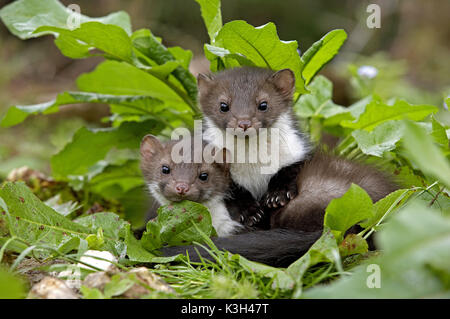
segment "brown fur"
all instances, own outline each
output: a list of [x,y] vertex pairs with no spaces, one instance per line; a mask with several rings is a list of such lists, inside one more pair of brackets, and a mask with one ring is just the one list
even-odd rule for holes
[[[141,167],[145,180],[148,184],[157,183],[160,194],[170,201],[180,201],[185,199],[201,203],[210,199],[214,196],[219,195],[223,197],[230,186],[231,181],[228,168],[226,163],[222,164],[214,162],[209,164],[203,161],[202,163],[174,163],[171,158],[171,150],[178,141],[169,141],[165,143],[161,143],[156,137],[149,135],[143,139],[141,146]],[[182,196],[177,193],[175,187],[178,182],[187,183],[190,187],[189,192]],[[170,174],[163,174],[161,170],[163,165],[167,166],[171,169]],[[208,173],[208,178],[205,182],[199,179],[199,175],[204,172]]]
[[382,172],[372,167],[340,158],[327,155],[318,152],[311,160],[305,162],[297,178],[298,195],[293,199],[283,208],[273,213],[271,217],[271,228],[293,228],[306,231],[316,231],[322,229],[325,210],[331,200],[342,196],[348,190],[352,183],[356,184],[365,190],[374,202],[375,202],[397,189],[395,184]]
[[[260,128],[270,128],[280,115],[286,112],[291,112],[292,97],[295,87],[295,78],[293,72],[287,69],[276,72],[262,68],[243,67],[226,70],[211,76],[199,75],[198,79],[199,95],[199,101],[205,116],[212,120],[216,126],[222,129],[231,128],[238,128],[238,122],[241,120],[250,120],[252,126],[256,131]],[[226,102],[231,109],[227,112],[220,112],[220,102]],[[268,106],[267,111],[262,111],[258,110],[258,105],[263,101],[267,102]]]

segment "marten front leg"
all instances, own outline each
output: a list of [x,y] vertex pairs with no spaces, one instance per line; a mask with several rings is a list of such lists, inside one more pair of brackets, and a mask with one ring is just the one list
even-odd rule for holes
[[297,162],[279,170],[271,179],[268,185],[268,189],[261,199],[260,204],[261,206],[266,208],[273,209],[283,207],[292,199],[296,197],[298,193],[297,186],[297,177],[300,170],[304,162]]
[[225,199],[225,204],[232,218],[233,219],[241,223],[247,231],[250,231],[260,229],[269,229],[270,225],[270,216],[266,215],[259,203],[255,200],[250,192],[243,188],[233,183],[230,192],[230,196]]

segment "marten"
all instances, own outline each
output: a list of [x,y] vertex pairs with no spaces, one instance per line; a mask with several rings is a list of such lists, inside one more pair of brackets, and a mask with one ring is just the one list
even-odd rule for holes
[[[151,195],[156,201],[147,217],[147,221],[155,217],[157,207],[182,200],[188,200],[200,203],[207,207],[211,214],[213,226],[220,237],[255,229],[254,226],[262,216],[263,212],[259,209],[259,205],[253,198],[250,193],[232,183],[229,171],[229,165],[226,160],[226,150],[212,149],[212,159],[208,162],[202,157],[201,163],[195,163],[193,153],[194,149],[193,140],[188,145],[192,161],[175,163],[172,157],[172,150],[181,140],[173,140],[162,143],[154,135],[146,135],[141,142],[141,168],[145,182]],[[203,142],[200,150],[203,154],[205,143]]]
[[[205,131],[204,139],[220,147],[224,146],[223,136],[227,136],[227,128],[243,133],[241,138],[247,138],[245,132],[253,130],[253,134],[258,134],[260,128],[277,128],[279,133],[279,166],[277,171],[267,174],[261,173],[261,168],[268,162],[260,159],[255,163],[230,163],[229,168],[232,181],[241,188],[250,192],[254,199],[259,202],[265,214],[261,221],[268,230],[259,230],[215,239],[214,243],[220,249],[240,254],[248,259],[276,266],[286,266],[303,255],[321,234],[325,210],[331,200],[342,196],[354,182],[367,192],[374,202],[386,196],[397,188],[391,177],[372,167],[315,151],[306,134],[301,131],[294,118],[292,107],[293,96],[295,89],[295,76],[291,70],[286,69],[275,72],[269,69],[252,67],[244,67],[225,70],[213,75],[198,75],[199,101],[204,114]],[[191,260],[197,260],[198,256],[193,246],[163,248],[164,255],[171,255],[188,251]],[[208,253],[198,247],[199,252],[203,258],[210,258]],[[268,144],[273,143],[269,135]],[[354,226],[350,231],[357,231]]]

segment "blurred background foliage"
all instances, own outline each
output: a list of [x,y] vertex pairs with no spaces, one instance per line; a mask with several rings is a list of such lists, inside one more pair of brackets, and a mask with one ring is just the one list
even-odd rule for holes
[[[384,99],[395,96],[406,99],[410,103],[426,103],[443,106],[444,98],[450,95],[450,23],[448,17],[450,2],[443,0],[428,1],[416,0],[376,0],[368,1],[346,0],[337,1],[325,0],[308,1],[304,0],[227,0],[222,3],[223,22],[242,19],[256,26],[272,21],[277,25],[279,37],[284,40],[297,40],[301,51],[306,50],[311,44],[332,29],[342,28],[347,31],[349,38],[337,57],[321,72],[333,81],[333,97],[335,104],[348,105],[374,91]],[[52,36],[22,41],[10,34],[4,25],[0,23],[0,116],[12,105],[35,104],[53,99],[58,92],[74,89],[74,81],[79,74],[93,70],[102,58],[74,60],[64,57],[55,46]],[[168,46],[178,45],[194,52],[194,58],[190,68],[193,73],[208,72],[209,66],[203,54],[203,44],[209,40],[200,15],[198,4],[193,0],[61,0],[66,5],[73,3],[79,4],[82,13],[94,17],[121,10],[130,13],[133,29],[148,28]],[[108,106],[91,108],[81,104],[67,107],[59,113],[48,116],[33,116],[20,125],[8,129],[0,128],[0,182],[14,168],[26,165],[49,174],[49,158],[60,150],[76,130],[82,126],[98,127],[103,125],[101,119],[109,114]],[[381,8],[381,29],[369,29],[366,25],[367,14],[366,9],[369,3],[379,4]],[[437,115],[442,122],[449,124],[448,111]],[[364,72],[363,65],[376,67],[376,74]],[[0,0],[0,8],[13,1]]]

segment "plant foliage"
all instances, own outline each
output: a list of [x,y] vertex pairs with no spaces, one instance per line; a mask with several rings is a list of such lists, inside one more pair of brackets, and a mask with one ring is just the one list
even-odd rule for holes
[[[148,29],[133,30],[127,12],[118,12],[98,19],[80,15],[81,25],[70,29],[67,23],[73,13],[56,0],[18,0],[0,9],[0,18],[9,30],[22,40],[50,35],[63,55],[77,60],[101,55],[104,59],[93,71],[80,75],[76,81],[78,91],[60,93],[51,101],[39,104],[11,106],[1,120],[2,127],[18,125],[31,115],[55,113],[67,105],[78,103],[108,103],[111,112],[106,129],[80,128],[71,139],[51,160],[53,178],[85,193],[87,197],[81,216],[71,213],[79,207],[72,202],[60,207],[53,201],[45,203],[39,200],[25,184],[8,182],[0,188],[0,261],[7,251],[19,254],[11,270],[28,255],[37,258],[64,258],[75,263],[87,249],[107,250],[118,258],[120,264],[128,266],[138,263],[157,263],[161,267],[156,270],[184,296],[204,297],[209,296],[246,297],[238,291],[263,297],[421,297],[433,295],[448,296],[450,199],[448,193],[450,178],[448,127],[435,117],[439,107],[425,104],[414,105],[400,99],[384,100],[372,91],[348,108],[334,103],[331,82],[325,77],[317,74],[338,52],[348,36],[344,30],[331,30],[301,55],[296,41],[279,40],[275,23],[255,27],[240,19],[222,24],[220,0],[197,0],[210,40],[203,48],[213,72],[245,65],[263,67],[275,70],[290,68],[296,76],[295,111],[304,128],[317,143],[325,133],[338,137],[339,143],[333,151],[338,155],[378,165],[398,177],[398,182],[403,188],[374,203],[363,189],[353,184],[345,195],[332,201],[326,210],[323,235],[306,254],[286,269],[278,269],[249,261],[240,256],[219,252],[207,238],[215,233],[208,210],[202,205],[186,201],[176,205],[160,207],[158,220],[149,222],[141,241],[134,237],[128,220],[136,220],[145,209],[143,189],[144,183],[138,164],[139,143],[144,135],[151,133],[165,138],[176,127],[192,127],[194,119],[202,117],[198,106],[196,78],[188,71],[193,52],[177,47],[168,47]],[[187,244],[194,242],[207,243],[218,264],[204,262],[196,269],[183,256],[159,257],[157,250],[165,245]],[[125,211],[125,220],[114,212],[88,213],[89,197],[93,195],[120,202]],[[369,263],[378,263],[383,269],[383,289],[375,290],[367,288],[365,266]],[[367,251],[367,237],[374,233],[384,253],[374,259]],[[83,288],[84,297],[113,297],[115,292],[103,293]],[[360,234],[345,237],[345,232],[356,223],[363,228]],[[353,269],[349,260],[355,256],[370,260]],[[320,282],[342,276],[330,285],[311,288]],[[186,266],[163,266],[170,261],[184,261]],[[21,296],[21,284],[16,283],[14,296]],[[128,281],[116,284],[121,289],[130,285]],[[420,283],[412,285],[407,278],[416,278]],[[1,270],[0,276],[13,280]],[[221,277],[214,277],[213,272],[219,272]]]

